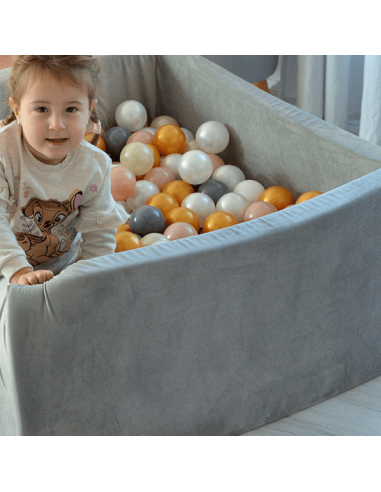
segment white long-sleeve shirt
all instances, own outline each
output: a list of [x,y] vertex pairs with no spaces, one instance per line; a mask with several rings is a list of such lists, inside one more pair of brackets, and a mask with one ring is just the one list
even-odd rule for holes
[[21,128],[15,122],[0,130],[0,274],[10,280],[14,273],[26,267],[51,270],[56,274],[71,263],[76,260],[80,247],[83,260],[114,253],[116,244],[114,236],[116,228],[127,221],[129,216],[122,206],[115,202],[111,194],[110,175],[112,162],[105,152],[84,141],[75,149],[69,153],[63,162],[54,166],[42,163],[33,156],[23,140]]

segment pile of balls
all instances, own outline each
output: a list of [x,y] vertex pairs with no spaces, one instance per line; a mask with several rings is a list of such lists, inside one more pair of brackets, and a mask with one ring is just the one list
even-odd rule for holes
[[236,166],[225,163],[218,155],[228,147],[230,139],[229,131],[224,124],[216,121],[209,121],[202,124],[194,135],[170,116],[165,115],[155,118],[148,127],[148,113],[140,101],[128,100],[118,106],[115,116],[117,126],[110,129],[100,138],[98,146],[109,154],[114,162],[111,172],[111,192],[115,200],[121,203],[130,215],[129,221],[118,228],[116,236],[116,253],[151,245],[159,242],[175,240],[221,229],[273,213],[315,197],[322,192],[310,191],[300,196],[296,203],[290,191],[281,186],[273,186],[266,189],[259,182],[246,179],[242,170]]

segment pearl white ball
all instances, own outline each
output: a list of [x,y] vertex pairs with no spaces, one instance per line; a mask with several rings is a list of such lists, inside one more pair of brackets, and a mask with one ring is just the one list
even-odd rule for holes
[[163,126],[169,124],[177,126],[179,126],[179,124],[177,120],[170,116],[166,115],[162,115],[155,118],[152,122],[150,126],[153,128],[158,129]]
[[185,153],[190,151],[193,150],[201,150],[199,147],[197,142],[196,139],[193,139],[186,143],[185,149],[183,153],[185,154]]
[[162,234],[156,233],[150,233],[143,237],[141,241],[142,241],[142,244],[144,247],[159,243],[165,242],[169,241],[167,237]]
[[237,193],[231,192],[221,197],[216,206],[216,211],[222,212],[226,212],[234,216],[239,224],[240,223],[243,222],[244,214],[249,205],[248,200],[244,196]]
[[217,168],[213,174],[212,179],[214,179],[222,182],[228,187],[231,192],[233,192],[238,183],[245,180],[246,178],[242,170],[236,166],[230,165],[225,165]]
[[208,153],[218,154],[227,148],[230,138],[229,132],[225,125],[219,122],[215,121],[210,121],[201,125],[198,129],[196,133],[196,140],[198,144],[200,149]]
[[127,204],[132,211],[136,210],[139,207],[145,205],[148,200],[154,195],[160,192],[159,188],[153,183],[149,181],[141,180],[136,183],[136,188],[132,196],[127,200]]
[[155,134],[157,130],[154,128],[148,127],[144,127],[146,128],[142,128],[141,131],[145,131],[153,135],[155,135]]
[[207,195],[203,193],[192,193],[185,198],[182,202],[181,207],[187,208],[191,210],[196,214],[198,218],[200,223],[200,227],[202,227],[206,218],[212,213],[214,213],[216,208],[215,204],[211,198]]
[[148,117],[147,112],[145,108],[140,102],[133,100],[129,100],[122,103],[117,107],[115,115],[116,122],[118,126],[126,128],[128,131],[133,132],[140,130],[145,126]]
[[205,152],[198,150],[193,150],[186,152],[181,158],[178,167],[178,172],[181,178],[186,182],[192,185],[196,185],[201,184],[208,180],[211,176],[213,171],[213,165],[211,159]]
[[181,129],[184,133],[186,137],[186,143],[187,143],[195,139],[194,135],[187,129],[181,127]]
[[238,183],[234,189],[234,192],[238,193],[246,197],[249,203],[250,204],[256,201],[259,201],[261,196],[265,190],[264,186],[258,182],[253,180],[246,180]]
[[176,154],[171,154],[165,157],[161,160],[160,167],[166,168],[173,172],[174,173],[177,180],[181,179],[178,170],[179,163],[182,157],[182,154],[180,154],[174,153]]
[[126,145],[122,150],[120,157],[120,161],[122,166],[130,170],[135,176],[139,176],[144,175],[150,171],[153,167],[155,158],[152,149],[147,145],[141,142],[133,142]]

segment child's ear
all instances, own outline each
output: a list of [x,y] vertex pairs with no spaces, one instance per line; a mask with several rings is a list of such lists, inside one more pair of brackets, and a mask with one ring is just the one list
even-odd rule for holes
[[98,102],[98,100],[97,99],[93,99],[91,102],[90,107],[90,113],[92,113],[96,106]]
[[12,109],[15,114],[16,118],[18,116],[19,112],[19,105],[15,98],[11,97],[9,99],[9,103]]

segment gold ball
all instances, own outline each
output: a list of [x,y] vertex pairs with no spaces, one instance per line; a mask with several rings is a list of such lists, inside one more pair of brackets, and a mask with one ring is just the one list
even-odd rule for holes
[[271,203],[279,210],[283,209],[290,205],[294,205],[294,199],[290,191],[285,188],[281,186],[272,186],[265,190],[260,198],[260,200]]

